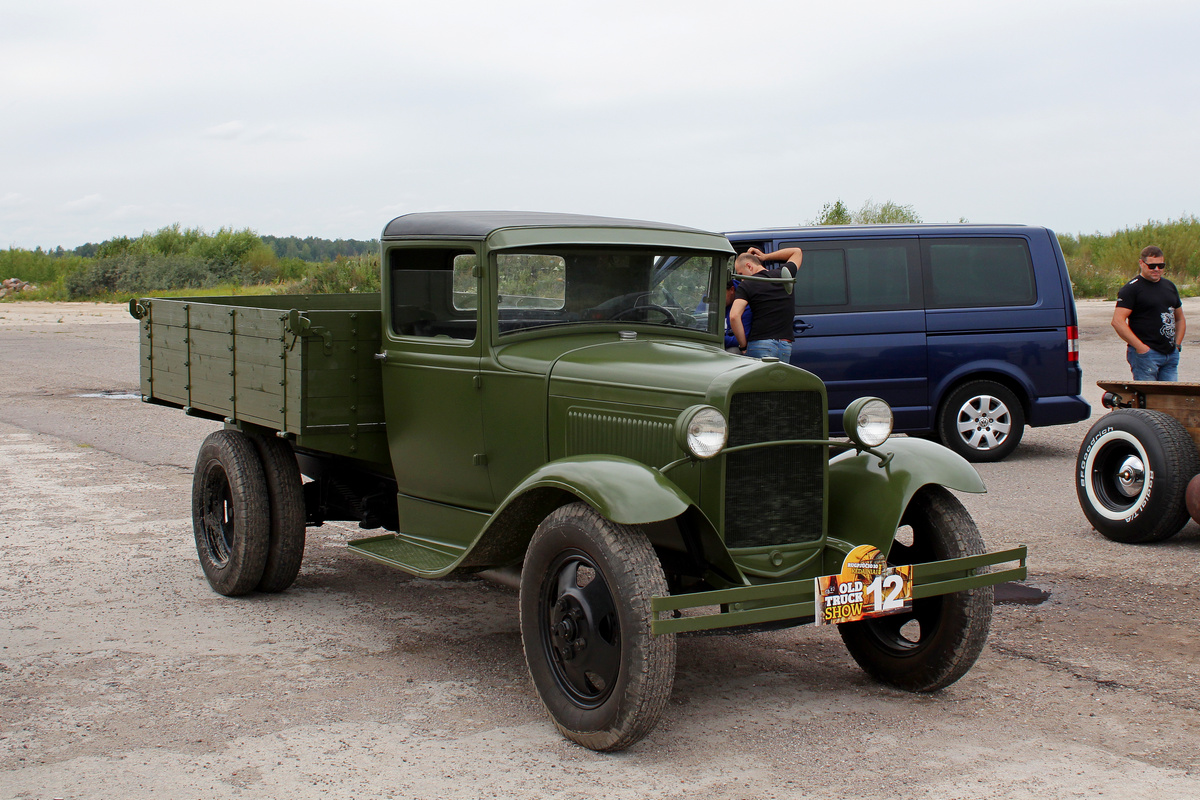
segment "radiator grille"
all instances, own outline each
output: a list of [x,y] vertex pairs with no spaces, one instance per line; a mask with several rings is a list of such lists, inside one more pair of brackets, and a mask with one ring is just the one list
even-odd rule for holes
[[[821,539],[824,501],[823,492],[826,449],[818,446],[791,445],[754,449],[726,456],[725,501],[725,536],[727,546],[737,548],[812,541]],[[824,418],[820,393],[811,391],[739,393],[731,399],[729,424],[729,446],[784,439],[822,439]]]
[[639,418],[627,414],[619,415],[583,409],[572,409],[568,412],[566,451],[568,455],[606,453],[624,456],[652,466],[661,466],[676,457],[677,447],[674,443],[672,424],[664,421]]

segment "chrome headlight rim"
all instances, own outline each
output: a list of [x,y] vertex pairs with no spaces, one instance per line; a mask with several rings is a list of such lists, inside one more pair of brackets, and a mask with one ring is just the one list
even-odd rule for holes
[[675,438],[680,448],[691,457],[701,460],[706,460],[716,457],[724,450],[728,442],[728,422],[724,414],[712,405],[698,404],[687,408],[678,416],[675,426]]
[[869,449],[880,446],[891,436],[894,425],[894,418],[889,405],[883,400],[876,397],[869,396],[856,399],[847,407],[843,417],[843,427],[848,437],[861,448]]

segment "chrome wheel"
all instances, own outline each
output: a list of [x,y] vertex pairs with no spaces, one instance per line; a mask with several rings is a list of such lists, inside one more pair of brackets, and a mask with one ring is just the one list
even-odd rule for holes
[[979,462],[999,461],[1009,455],[1021,440],[1025,424],[1024,409],[1016,395],[1006,386],[995,381],[979,380],[963,384],[950,393],[941,405],[938,417],[938,434],[943,444],[970,461]]
[[957,414],[957,430],[967,447],[979,450],[993,450],[1001,446],[1009,436],[1012,428],[1012,418],[1008,406],[998,398],[990,395],[982,395],[971,398],[960,407]]

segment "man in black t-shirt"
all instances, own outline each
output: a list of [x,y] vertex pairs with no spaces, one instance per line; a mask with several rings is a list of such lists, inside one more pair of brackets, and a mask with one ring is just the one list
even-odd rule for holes
[[[790,362],[791,348],[794,337],[793,324],[795,314],[793,297],[782,284],[762,281],[742,280],[737,287],[729,315],[730,327],[740,350],[751,357],[775,356],[785,363]],[[740,275],[752,275],[761,274],[765,277],[782,277],[782,268],[767,269],[763,262],[784,261],[791,263],[793,271],[798,271],[802,261],[802,251],[799,247],[786,248],[767,254],[752,246],[748,251],[737,256],[734,265],[735,272]],[[749,305],[753,319],[752,331],[748,336],[742,325],[741,312]]]
[[1179,294],[1174,284],[1163,277],[1165,262],[1162,250],[1155,245],[1143,249],[1139,263],[1139,275],[1120,289],[1112,321],[1112,325],[1121,339],[1127,343],[1127,357],[1134,380],[1163,381],[1178,381],[1178,364],[1186,326]]

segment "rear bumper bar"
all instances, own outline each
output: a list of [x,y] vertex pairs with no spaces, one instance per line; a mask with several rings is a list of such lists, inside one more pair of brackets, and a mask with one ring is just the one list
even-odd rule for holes
[[[814,579],[806,579],[652,598],[652,633],[661,634],[715,629],[810,617],[815,614]],[[914,600],[1027,578],[1027,547],[1022,545],[1011,549],[978,555],[913,565],[913,594]],[[1018,565],[995,571],[981,571],[986,567],[990,567],[1015,561]],[[701,609],[715,606],[722,610],[705,614]]]

